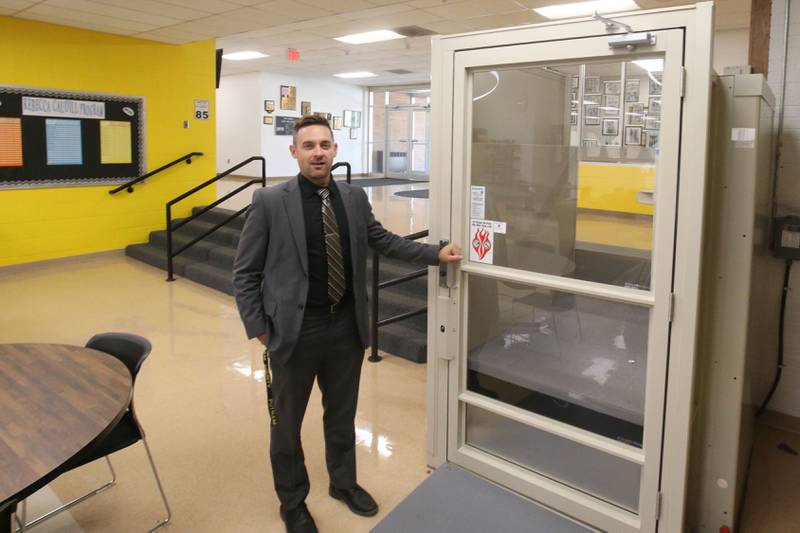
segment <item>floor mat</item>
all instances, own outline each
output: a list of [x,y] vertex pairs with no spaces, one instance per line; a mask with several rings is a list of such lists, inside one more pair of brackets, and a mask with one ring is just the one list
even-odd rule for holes
[[420,189],[422,190],[399,191],[394,193],[394,195],[403,197],[420,198],[429,199],[429,189]]

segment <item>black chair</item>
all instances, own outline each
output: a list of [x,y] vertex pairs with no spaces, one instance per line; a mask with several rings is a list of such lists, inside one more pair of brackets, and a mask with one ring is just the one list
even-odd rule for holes
[[[141,440],[143,444],[167,514],[166,518],[159,521],[149,532],[155,531],[165,525],[171,520],[171,512],[143,430],[136,416],[132,400],[124,415],[113,429],[101,440],[91,444],[58,470],[59,475],[102,458],[106,460],[112,477],[110,481],[88,493],[69,502],[27,523],[17,531],[22,532],[58,514],[115,485],[116,475],[108,455],[132,445]],[[142,364],[151,351],[151,343],[141,336],[125,333],[103,333],[94,336],[87,342],[86,347],[107,353],[117,358],[126,365],[131,375],[134,386],[137,374]],[[23,518],[25,513],[25,501],[21,505]]]

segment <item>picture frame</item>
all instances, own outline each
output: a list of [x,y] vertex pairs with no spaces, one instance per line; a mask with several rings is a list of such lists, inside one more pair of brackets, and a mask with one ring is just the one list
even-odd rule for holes
[[311,102],[309,101],[301,101],[301,115],[306,116],[311,114]]
[[335,130],[341,130],[342,128],[342,124],[343,120],[341,116],[334,116],[332,122],[332,129]]
[[273,117],[271,116],[263,116],[262,119],[262,123],[265,125],[273,125],[274,121]]
[[571,76],[570,79],[570,86],[573,91],[577,92],[577,91],[579,87],[579,76]]
[[572,126],[576,126],[577,124],[578,115],[577,111],[570,113],[570,125]]
[[660,117],[661,113],[661,96],[652,96],[648,98],[648,114]]
[[625,120],[626,124],[630,126],[644,126],[644,104],[636,102],[638,103],[629,103],[626,105]]
[[626,80],[625,87],[625,102],[638,102],[640,98],[640,79],[630,79]]
[[618,136],[614,136],[612,137],[608,136],[604,136],[602,140],[602,144],[606,146],[618,146],[620,145],[620,141]]
[[573,103],[577,103],[578,101],[578,96],[577,92],[571,92],[570,95],[570,102]]
[[275,108],[275,101],[273,100],[264,100],[264,110],[268,113],[270,113],[274,112]]
[[600,106],[596,105],[584,105],[584,125],[589,126],[598,126],[601,124],[600,113]]
[[344,110],[343,115],[343,126],[351,128],[361,128],[361,112],[352,110]]
[[600,76],[587,76],[584,80],[584,95],[591,94],[600,94],[601,90],[600,83]]
[[649,72],[649,95],[652,96],[662,95],[662,88],[663,72]]
[[620,108],[620,95],[605,95],[603,98],[603,112],[604,116],[618,116]]
[[644,117],[644,122],[643,127],[647,130],[660,130],[660,117],[656,116],[650,116],[648,115]]
[[619,133],[619,120],[615,119],[604,118],[602,121],[602,127],[601,132],[603,136],[617,136]]
[[614,80],[610,81],[603,81],[603,93],[607,95],[620,95],[621,91],[621,80]]
[[354,128],[350,128],[349,131],[349,138],[352,140],[356,140],[358,137],[358,129]]
[[280,110],[296,110],[296,87],[288,85],[280,85]]
[[586,105],[590,105],[590,104],[599,106],[602,102],[602,95],[598,94],[591,94],[589,95],[584,95],[584,99],[583,103]]
[[625,145],[632,146],[642,146],[642,134],[643,128],[636,126],[625,126]]
[[659,149],[660,132],[656,130],[645,130],[645,141],[644,143],[647,148],[654,149]]

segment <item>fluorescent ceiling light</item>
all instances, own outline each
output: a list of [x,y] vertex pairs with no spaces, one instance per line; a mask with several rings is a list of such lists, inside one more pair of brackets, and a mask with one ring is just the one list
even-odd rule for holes
[[634,60],[633,63],[645,70],[649,72],[663,72],[663,59],[648,59],[646,60]]
[[348,72],[336,74],[333,75],[336,77],[347,79],[377,77],[377,75],[371,72],[363,71],[357,72]]
[[406,37],[391,30],[379,30],[333,38],[336,40],[350,44],[363,44],[390,40],[404,38]]
[[632,0],[593,0],[590,1],[556,5],[552,5],[532,9],[537,13],[549,19],[556,19],[586,16],[593,14],[594,12],[603,13],[618,12],[636,9],[640,7]]
[[269,56],[260,52],[254,51],[242,51],[228,54],[224,54],[222,57],[225,59],[237,61],[264,58]]

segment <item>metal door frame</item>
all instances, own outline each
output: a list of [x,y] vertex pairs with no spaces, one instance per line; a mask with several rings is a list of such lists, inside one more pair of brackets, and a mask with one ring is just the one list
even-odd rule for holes
[[[416,105],[385,106],[385,149],[384,173],[385,177],[412,179],[422,177],[428,177],[430,172],[430,131],[431,115],[429,106]],[[389,144],[390,143],[389,132],[390,117],[391,113],[398,111],[407,111],[409,118],[406,139],[398,139],[398,141],[407,143],[407,148],[405,160],[404,171],[400,173],[396,173],[390,172],[388,164],[390,155]],[[427,137],[426,150],[426,156],[428,163],[428,174],[415,173],[411,169],[411,159],[413,155],[413,113],[417,111],[426,111],[428,119],[426,122],[426,133]]]
[[[677,197],[674,256],[671,281],[674,298],[674,313],[668,335],[670,350],[667,358],[658,490],[661,494],[659,509],[652,505],[654,518],[660,514],[660,521],[651,530],[681,531],[683,523],[687,459],[691,415],[700,267],[707,145],[713,8],[709,1],[693,6],[639,12],[612,16],[633,27],[634,31],[677,29],[683,32],[685,53],[680,128],[681,150],[677,163],[679,176],[692,176],[675,184]],[[431,185],[431,233],[434,238],[447,239],[454,237],[449,213],[459,207],[460,195],[452,186],[454,168],[451,149],[457,143],[454,134],[464,130],[453,102],[461,95],[454,94],[457,54],[459,50],[477,50],[528,43],[542,43],[607,35],[604,24],[588,19],[550,23],[515,29],[489,31],[434,39],[432,73],[433,121],[431,173],[438,177]],[[448,403],[452,401],[451,361],[457,356],[458,348],[453,332],[460,328],[452,310],[459,305],[456,291],[440,285],[435,274],[429,280],[429,329],[428,402],[429,408],[428,459],[433,467],[447,461],[448,437]],[[586,521],[600,520],[592,525],[613,529],[620,524],[633,531],[641,530],[639,520],[606,520],[609,510],[584,502],[568,513]],[[514,490],[525,491],[525,487],[516,486],[510,472],[501,482]],[[556,494],[560,487],[550,487],[550,494]]]

